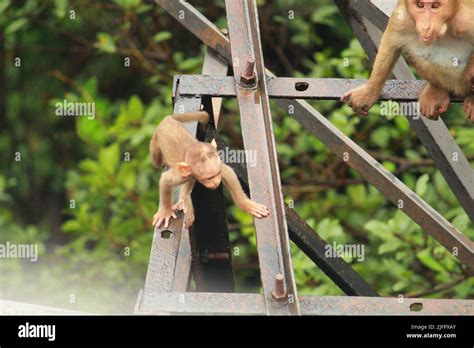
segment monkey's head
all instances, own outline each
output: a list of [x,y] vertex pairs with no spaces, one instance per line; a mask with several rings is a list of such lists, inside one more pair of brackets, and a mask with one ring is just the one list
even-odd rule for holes
[[456,14],[458,10],[458,0],[405,0],[405,6],[409,15],[416,24],[416,28],[420,41],[427,45],[431,44],[445,35],[448,29],[448,23]]
[[222,179],[221,175],[222,163],[217,151],[217,143],[213,140],[211,144],[207,143],[200,143],[194,144],[187,148],[185,152],[185,161],[177,163],[176,167],[183,177],[193,176],[198,181],[207,188],[214,190],[220,185]]

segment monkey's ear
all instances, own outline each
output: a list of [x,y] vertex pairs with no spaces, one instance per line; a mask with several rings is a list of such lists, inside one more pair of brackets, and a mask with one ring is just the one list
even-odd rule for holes
[[191,174],[191,169],[190,165],[185,162],[180,162],[176,163],[176,168],[180,173],[183,177],[189,177]]
[[217,143],[215,139],[213,139],[210,144],[216,149],[217,149]]

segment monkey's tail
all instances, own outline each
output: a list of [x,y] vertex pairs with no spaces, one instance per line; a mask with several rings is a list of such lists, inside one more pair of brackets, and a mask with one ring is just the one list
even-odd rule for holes
[[150,144],[149,149],[152,163],[155,168],[161,168],[163,165],[163,157],[158,145],[158,139],[157,132],[156,130],[150,142]]
[[209,114],[205,111],[201,111],[197,112],[191,112],[176,114],[172,115],[173,119],[181,123],[193,122],[196,121],[205,125],[209,122]]

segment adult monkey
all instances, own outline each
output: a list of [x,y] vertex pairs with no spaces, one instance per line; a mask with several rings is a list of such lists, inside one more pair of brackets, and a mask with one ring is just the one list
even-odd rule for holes
[[447,110],[450,104],[450,94],[456,97],[464,98],[464,109],[468,120],[474,124],[474,58],[473,54],[474,34],[474,0],[400,0],[390,20],[383,36],[370,79],[366,84],[348,92],[340,99],[345,102],[358,114],[367,116],[369,110],[380,97],[384,85],[401,53],[405,53],[410,63],[421,77],[429,82],[422,92],[419,99],[422,114],[431,119],[436,119]]

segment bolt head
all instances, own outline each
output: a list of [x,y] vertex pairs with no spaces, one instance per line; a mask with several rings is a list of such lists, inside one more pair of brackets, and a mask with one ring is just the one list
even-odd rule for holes
[[285,291],[282,293],[278,293],[275,291],[273,291],[272,294],[272,300],[279,304],[281,304],[283,305],[288,303],[288,295],[286,291]]
[[247,76],[243,74],[242,73],[240,80],[243,83],[247,85],[254,85],[256,82],[256,78],[255,74],[250,75],[252,76]]

